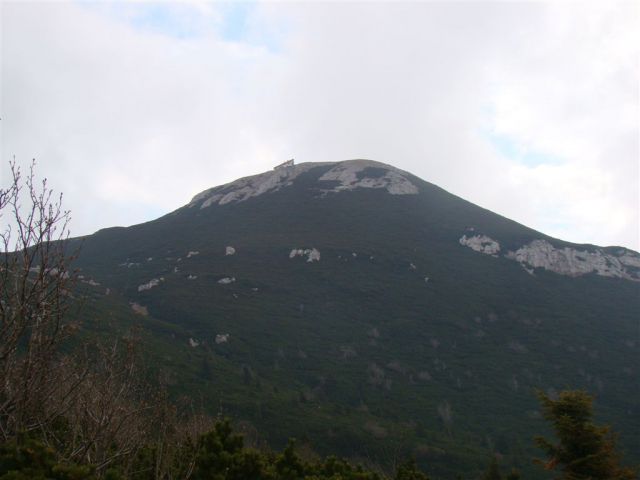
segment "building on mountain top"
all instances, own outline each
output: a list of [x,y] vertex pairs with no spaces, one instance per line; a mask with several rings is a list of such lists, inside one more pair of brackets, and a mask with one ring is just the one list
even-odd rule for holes
[[290,160],[284,162],[274,167],[274,170],[277,170],[286,168],[294,166],[294,159],[290,159]]

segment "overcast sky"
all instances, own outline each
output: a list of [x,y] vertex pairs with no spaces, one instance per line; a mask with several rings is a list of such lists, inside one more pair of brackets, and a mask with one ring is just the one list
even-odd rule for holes
[[79,236],[113,225],[129,225],[150,220],[182,206],[201,190],[265,170],[293,156],[297,162],[367,158],[393,164],[472,202],[551,235],[574,242],[626,246],[640,251],[639,2],[549,3],[494,2],[398,3],[219,3],[197,2],[164,3],[8,2],[1,2],[0,99],[1,186],[8,186],[8,162],[14,155],[21,166],[36,158],[40,174],[65,195],[65,205],[72,210],[72,233]]

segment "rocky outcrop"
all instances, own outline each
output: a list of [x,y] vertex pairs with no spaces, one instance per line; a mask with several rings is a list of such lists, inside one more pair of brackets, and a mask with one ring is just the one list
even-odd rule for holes
[[[318,180],[318,190],[323,194],[363,188],[385,189],[388,193],[395,195],[418,194],[418,189],[408,178],[408,174],[403,171],[382,163],[368,160],[351,160],[343,162],[327,163],[306,163],[285,166],[260,174],[243,178],[227,184],[206,190],[195,196],[190,203],[190,207],[198,206],[202,209],[215,205],[222,205],[243,201],[290,186],[299,175],[319,166],[334,165],[331,169],[324,173]],[[338,185],[327,186],[337,182]]]
[[[337,192],[362,188],[386,189],[389,194],[396,195],[418,194],[418,188],[406,177],[406,173],[393,167],[377,162],[366,160],[351,160],[353,161],[342,162],[337,165],[320,177],[318,181],[334,181],[341,184],[329,189],[324,189],[323,192]],[[367,174],[367,169],[371,169],[377,173],[375,175]]]
[[[504,254],[505,258],[516,261],[530,274],[534,274],[536,268],[542,268],[563,275],[575,277],[586,274],[593,273],[598,275],[640,281],[640,254],[624,248],[620,249],[613,253],[609,253],[598,247],[590,250],[569,247],[557,248],[548,241],[543,239],[536,239],[514,251],[510,251]],[[501,250],[499,242],[485,235],[476,235],[469,237],[463,235],[459,240],[460,244],[480,253],[497,256]]]
[[268,192],[274,192],[284,187],[291,185],[293,181],[296,177],[310,169],[325,164],[319,163],[304,163],[302,164],[281,168],[256,175],[242,178],[233,182],[206,190],[195,196],[189,204],[192,207],[198,205],[202,208],[206,208],[212,205],[224,205],[230,203],[245,201],[250,198],[259,196]]
[[162,278],[155,278],[144,284],[139,285],[138,288],[138,292],[143,292],[141,291],[149,290],[159,285],[161,281],[164,281],[164,278],[160,277]]
[[295,248],[290,251],[289,258],[294,258],[297,256],[307,256],[307,262],[311,263],[315,261],[320,261],[320,251],[314,248],[310,249],[295,249]]
[[486,254],[493,255],[497,254],[500,250],[500,244],[496,241],[485,235],[477,235],[470,237],[463,235],[459,240],[460,244],[468,247],[475,251]]
[[640,275],[636,269],[640,268],[640,255],[625,249],[622,255],[609,254],[600,249],[596,249],[592,251],[575,249],[569,247],[557,248],[545,240],[535,240],[515,251],[508,252],[506,257],[517,261],[524,265],[536,268],[543,268],[563,275],[578,276],[594,272],[602,276],[623,278],[633,280],[640,280]]

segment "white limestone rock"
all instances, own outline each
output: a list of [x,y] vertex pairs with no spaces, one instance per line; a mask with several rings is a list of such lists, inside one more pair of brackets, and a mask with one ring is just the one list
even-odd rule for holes
[[[581,250],[569,247],[557,248],[545,239],[536,239],[514,251],[507,252],[504,257],[518,262],[528,274],[534,275],[534,268],[541,268],[560,274],[574,277],[594,272],[598,275],[640,281],[640,254],[627,249],[620,249],[614,253],[608,253],[598,247],[592,250]],[[460,244],[480,253],[497,256],[500,251],[500,246],[499,242],[485,235],[476,235],[469,237],[463,235],[459,240]]]
[[617,252],[618,253],[617,258],[623,265],[632,267],[640,269],[640,254],[626,249],[622,249]]
[[162,278],[155,278],[144,284],[138,286],[138,292],[143,292],[141,291],[149,290],[159,285],[164,279],[164,278],[160,277]]
[[477,235],[470,237],[463,235],[459,240],[460,244],[468,247],[475,251],[485,254],[492,255],[496,255],[500,250],[500,244],[496,241],[485,235]]
[[189,274],[191,275],[188,275],[187,279],[189,280],[193,280],[197,279],[197,275]]
[[[396,195],[418,194],[418,189],[407,177],[407,173],[395,168],[378,162],[367,160],[352,160],[345,162],[341,162],[327,172],[318,179],[321,181],[334,181],[341,184],[329,189],[324,190],[325,193],[352,190],[359,188],[363,188],[386,189],[389,194]],[[362,175],[357,175],[368,168],[384,169],[386,172],[382,175],[374,177],[369,177]]]
[[191,207],[199,205],[201,209],[209,207],[213,205],[224,205],[230,203],[245,201],[250,198],[256,197],[268,192],[274,192],[292,184],[293,180],[298,176],[312,168],[327,164],[325,163],[305,163],[270,171],[256,175],[242,178],[233,182],[201,192],[193,198],[189,205]]
[[228,333],[226,334],[217,334],[215,338],[215,342],[216,344],[220,344],[227,343],[229,340],[230,335]]
[[315,261],[320,261],[321,256],[320,251],[315,248],[309,249],[297,249],[295,248],[290,251],[289,258],[291,259],[297,256],[307,256],[307,263],[311,263]]
[[507,252],[506,257],[532,268],[543,268],[560,274],[574,277],[594,272],[601,276],[622,278],[631,280],[640,281],[640,275],[632,270],[640,265],[640,255],[634,252],[625,249],[621,256],[606,253],[599,248],[592,251],[574,249],[569,247],[556,248],[546,240],[538,239],[531,242],[515,251]]
[[[406,172],[378,162],[367,160],[351,160],[342,162],[329,162],[305,163],[287,166],[256,175],[242,178],[233,182],[206,190],[194,196],[188,207],[208,208],[213,205],[222,205],[244,201],[269,192],[274,192],[291,185],[296,178],[303,173],[319,166],[332,165],[331,169],[318,178],[320,182],[327,181],[340,182],[337,186],[330,188],[320,184],[321,193],[337,192],[359,188],[372,188],[385,189],[389,193],[395,195],[418,194],[418,188],[409,180]],[[357,175],[362,171],[370,167],[385,170],[382,175],[371,176]]]
[[307,262],[311,263],[312,262],[316,261],[320,261],[320,253],[321,252],[314,248],[309,252],[307,253],[308,257]]
[[215,194],[205,200],[202,204],[200,208],[205,208],[210,206],[220,201],[220,199],[224,196],[221,194]]
[[192,338],[189,338],[189,343],[190,347],[194,348],[199,346],[200,344],[200,342],[199,341]]
[[234,255],[236,253],[236,249],[232,246],[226,246],[225,251],[225,255],[228,256]]
[[186,258],[190,258],[194,256],[199,254],[201,252],[197,251],[189,251],[186,257]]
[[225,277],[219,280],[218,281],[219,284],[230,284],[236,281],[235,277]]

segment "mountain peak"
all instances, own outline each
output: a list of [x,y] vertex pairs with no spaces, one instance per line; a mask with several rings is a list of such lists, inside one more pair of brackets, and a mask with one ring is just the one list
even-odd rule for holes
[[[372,160],[357,159],[335,162],[309,162],[296,164],[291,159],[266,172],[246,177],[204,191],[194,197],[187,207],[195,210],[208,209],[214,215],[215,206],[239,203],[296,186],[288,198],[290,215],[294,205],[302,202],[302,194],[306,199],[313,198],[314,202],[303,201],[305,214],[314,209],[321,211],[327,207],[324,198],[347,191],[378,189],[394,196],[407,196],[411,206],[409,210],[423,213],[410,221],[413,225],[442,224],[443,218],[452,237],[446,240],[471,249],[478,253],[517,262],[531,275],[541,269],[572,277],[593,274],[640,282],[640,254],[622,249],[570,244],[551,238],[513,223],[446,193],[428,187],[418,178],[393,166]],[[402,211],[407,218],[407,202],[389,202],[378,196],[376,206],[370,201],[366,202],[368,211],[379,217],[382,211]],[[340,208],[350,212],[355,210],[346,195]],[[261,198],[263,211],[270,215],[266,196]],[[440,233],[446,229],[440,226]]]
[[194,196],[188,206],[206,208],[212,205],[221,205],[244,201],[250,198],[277,191],[293,184],[294,180],[300,175],[318,167],[327,167],[318,174],[318,188],[323,196],[332,192],[338,192],[363,188],[385,189],[389,193],[393,195],[418,194],[418,188],[410,181],[408,173],[389,165],[377,161],[360,159],[335,162],[307,162],[295,165],[292,160],[276,166],[273,170],[259,174],[242,178],[226,184],[208,189]]

